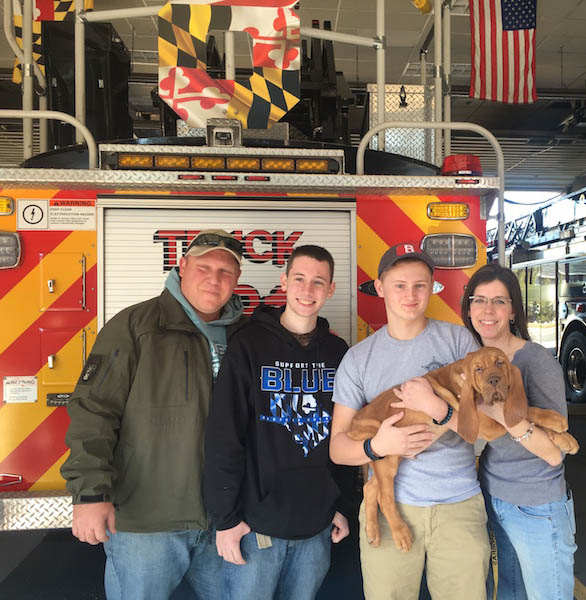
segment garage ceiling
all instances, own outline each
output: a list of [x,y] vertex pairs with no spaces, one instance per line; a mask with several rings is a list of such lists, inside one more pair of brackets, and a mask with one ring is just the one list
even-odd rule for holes
[[[534,106],[512,106],[467,99],[470,62],[470,32],[467,0],[452,0],[452,83],[454,87],[453,119],[471,121],[484,125],[499,137],[526,140],[525,147],[538,148],[539,156],[547,155],[552,167],[564,170],[564,186],[571,177],[569,171],[586,164],[586,154],[581,153],[578,161],[576,150],[586,136],[586,122],[581,121],[586,94],[586,0],[538,0],[536,68],[536,83],[541,100]],[[434,17],[422,14],[407,0],[388,0],[386,4],[386,80],[390,83],[419,83],[419,50],[427,37]],[[302,26],[311,27],[312,20],[329,21],[333,31],[369,37],[375,37],[376,0],[300,0],[299,14]],[[113,24],[131,52],[134,75],[141,73],[155,75],[157,67],[157,17],[115,20]],[[373,49],[340,43],[334,43],[336,66],[350,83],[365,84],[375,81],[375,53]],[[249,67],[251,59],[246,35],[236,36],[236,67]],[[0,69],[7,71],[12,65],[11,51],[2,35],[0,39]],[[121,8],[121,0],[95,0],[95,11]],[[160,6],[159,0],[124,0],[125,7]],[[509,167],[523,159],[523,142],[516,141]],[[433,42],[428,51],[428,62],[433,62]],[[223,41],[217,38],[220,49]]]

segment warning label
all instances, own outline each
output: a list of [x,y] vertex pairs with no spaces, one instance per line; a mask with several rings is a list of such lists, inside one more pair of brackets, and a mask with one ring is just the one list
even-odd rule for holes
[[33,403],[37,401],[37,376],[5,376],[3,379],[3,397],[5,403]]
[[18,229],[78,230],[96,230],[96,212],[95,199],[55,199],[29,200],[22,199],[18,201]]
[[91,230],[96,229],[96,215],[95,200],[79,199],[51,199],[49,203],[49,229]]

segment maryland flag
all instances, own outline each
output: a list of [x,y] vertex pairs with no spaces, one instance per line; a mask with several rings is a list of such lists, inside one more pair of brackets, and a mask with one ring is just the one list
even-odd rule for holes
[[[75,0],[34,0],[33,13],[33,59],[39,66],[42,72],[45,73],[45,62],[42,53],[42,42],[41,38],[42,26],[42,21],[73,21],[75,17]],[[15,35],[18,46],[23,50],[22,35],[22,19],[23,19],[21,3],[17,0],[13,0],[13,12]],[[22,66],[16,58],[13,70],[12,82],[20,84],[22,81]],[[93,0],[84,0],[84,10],[93,10]]]
[[[268,128],[300,101],[300,27],[299,18],[292,8],[298,0],[250,0],[244,6],[242,0],[194,0],[190,3],[169,3],[162,8],[158,15],[159,31],[158,45],[159,57],[159,95],[176,113],[192,127],[204,127],[208,118],[237,118],[245,128]],[[206,73],[206,38],[209,30],[222,31],[243,31],[251,35],[253,46],[253,74],[247,82],[213,79]]]

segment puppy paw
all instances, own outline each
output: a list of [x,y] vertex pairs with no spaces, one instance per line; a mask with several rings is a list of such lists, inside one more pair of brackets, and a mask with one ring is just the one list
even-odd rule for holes
[[532,421],[537,425],[541,427],[550,429],[558,433],[562,433],[568,431],[568,423],[567,419],[557,412],[549,409],[540,409],[533,407],[529,407],[528,414],[529,421]]
[[366,538],[369,544],[373,547],[379,547],[381,540],[380,529],[378,525],[367,524],[366,529]]
[[548,436],[551,440],[563,453],[573,455],[577,453],[579,449],[579,445],[577,441],[570,433],[566,432],[559,433],[554,431],[549,430],[545,430]]
[[412,536],[410,531],[406,523],[402,522],[401,524],[398,524],[392,528],[392,533],[393,539],[397,548],[401,551],[406,552],[410,551],[412,544]]

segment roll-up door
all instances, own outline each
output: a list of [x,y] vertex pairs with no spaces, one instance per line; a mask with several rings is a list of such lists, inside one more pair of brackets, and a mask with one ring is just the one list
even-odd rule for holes
[[272,304],[281,304],[285,297],[280,291],[279,275],[284,272],[287,258],[294,247],[307,244],[316,244],[326,247],[334,257],[336,290],[334,296],[328,301],[321,314],[327,318],[331,328],[349,343],[355,340],[356,287],[354,262],[355,252],[354,222],[352,209],[297,210],[281,209],[172,209],[107,207],[103,208],[102,228],[103,247],[101,321],[105,322],[123,308],[160,294],[169,271],[176,265],[188,243],[200,229],[223,228],[241,238],[244,244],[244,256],[238,290],[249,313],[262,301]]

